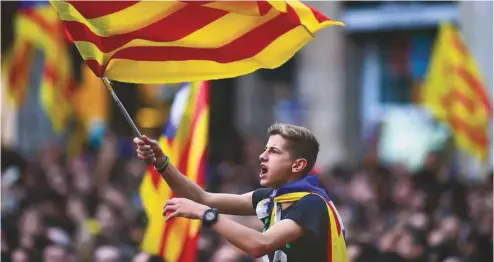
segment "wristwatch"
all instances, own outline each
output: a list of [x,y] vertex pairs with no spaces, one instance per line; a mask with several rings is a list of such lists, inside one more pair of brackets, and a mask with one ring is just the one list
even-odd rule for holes
[[217,222],[219,214],[219,213],[218,209],[214,208],[210,208],[204,212],[202,220],[204,226],[209,227],[213,225]]

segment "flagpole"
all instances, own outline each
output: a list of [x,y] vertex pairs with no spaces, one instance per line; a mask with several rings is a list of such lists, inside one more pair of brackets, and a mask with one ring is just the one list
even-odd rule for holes
[[[126,120],[131,127],[134,133],[135,134],[139,137],[143,136],[142,135],[132,119],[120,100],[114,91],[111,85],[111,82],[105,77],[101,77],[102,80],[107,89],[110,93],[117,106],[120,110]],[[154,157],[152,161],[153,164],[156,160]]]

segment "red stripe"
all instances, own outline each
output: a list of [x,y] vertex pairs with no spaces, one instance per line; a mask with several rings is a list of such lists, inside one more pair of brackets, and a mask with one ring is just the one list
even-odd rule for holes
[[260,15],[264,15],[268,13],[271,9],[272,8],[273,8],[271,4],[265,0],[261,0],[256,3],[258,3],[258,7]]
[[98,2],[90,1],[65,1],[72,5],[76,9],[86,18],[89,19],[95,18],[103,16],[123,10],[136,4],[141,1],[96,1]]
[[453,66],[452,70],[459,75],[476,94],[481,101],[486,112],[488,112],[489,117],[493,116],[492,115],[492,106],[486,94],[485,90],[485,86],[481,83],[479,79],[474,76],[462,66]]
[[296,25],[300,25],[301,23],[300,18],[292,6],[288,4],[286,4],[287,6],[287,16],[290,22]]
[[[97,77],[103,77],[104,68],[98,63],[98,61],[91,59],[89,60],[85,60],[85,61],[87,65]],[[77,45],[76,46],[77,48]]]
[[40,14],[36,8],[32,8],[34,9],[23,9],[21,12],[28,18],[32,20],[45,31],[50,34],[59,33],[63,30],[62,23],[60,23],[58,19],[57,21],[53,23],[49,23],[47,19]]
[[74,42],[73,38],[71,37],[70,33],[67,29],[67,28],[64,27],[64,34],[65,38],[69,43],[73,44]]
[[171,219],[173,220],[168,221],[165,229],[163,233],[163,235],[160,242],[159,252],[159,256],[162,257],[166,256],[165,252],[165,248],[166,244],[170,230],[173,226],[174,222],[175,224],[176,219]]
[[44,80],[50,81],[52,83],[56,83],[57,79],[57,75],[58,75],[55,68],[51,65],[45,64],[44,68],[43,77],[44,75]]
[[469,54],[468,50],[458,34],[454,34],[451,40],[452,42],[453,47],[457,49],[463,56],[469,56]]
[[181,254],[178,260],[180,262],[196,262],[197,260],[198,245],[198,241],[200,236],[200,234],[196,234],[198,235],[192,237],[188,237]]
[[486,148],[488,145],[487,128],[483,128],[473,127],[466,121],[463,119],[459,118],[455,116],[450,116],[448,120],[450,124],[455,131],[463,133],[477,146],[482,148]]
[[451,91],[442,99],[445,107],[451,108],[452,104],[453,103],[458,102],[463,105],[467,109],[469,113],[474,113],[476,106],[476,101],[474,100],[469,96],[463,93],[458,90],[453,90],[455,91]]
[[[34,54],[33,49],[29,44],[25,43],[20,51],[16,53],[16,54],[13,58],[12,63],[12,67],[10,73],[9,80],[12,91],[18,91],[19,93],[23,93],[18,89],[20,88],[24,89],[27,85],[26,83],[30,77],[29,72],[31,68],[30,61],[31,63]],[[24,81],[23,85],[20,81]]]
[[[342,233],[340,222],[338,218],[336,210],[333,207],[330,203],[330,201],[321,195],[314,193],[315,194],[322,198],[325,202],[326,204],[331,210],[333,214],[334,219],[335,217],[335,222],[337,229],[338,236],[341,236],[341,231]],[[328,211],[329,219],[331,219],[331,215]]]
[[207,4],[216,2],[218,1],[198,1],[200,0],[196,1],[192,0],[193,1],[187,1],[183,0],[185,1],[179,1],[181,2],[192,5],[194,5],[198,6]]
[[64,98],[68,99],[71,97],[75,90],[75,83],[69,80],[71,79],[67,79],[66,83],[61,81],[66,79],[61,78],[57,71],[56,65],[50,64],[45,64],[44,68],[43,77],[44,75],[43,81],[48,81],[52,83],[56,88],[60,89],[61,93],[62,94]]
[[201,82],[201,83],[198,84],[202,86],[199,89],[197,94],[197,98],[195,102],[196,104],[195,110],[192,118],[192,122],[195,129],[196,125],[196,124],[199,119],[199,118],[203,111],[207,108],[208,104],[208,89],[209,87]]
[[161,179],[161,175],[151,166],[149,166],[148,169],[148,174],[150,177],[152,183],[155,189],[158,190],[159,188],[160,181]]
[[[272,7],[272,5],[268,2],[265,0],[259,0],[255,2],[257,2],[257,6],[260,17],[268,13]],[[182,2],[193,5],[205,5],[210,3],[219,2],[217,1],[179,1]]]
[[[331,218],[332,216],[328,209],[328,231],[327,252],[327,260],[328,262],[332,262],[332,252],[333,254],[332,245],[332,237]],[[341,234],[341,226],[337,217],[336,212],[333,208],[332,206],[326,198],[319,194],[315,193],[312,193],[322,198],[328,207],[330,208],[334,215],[333,216],[336,224],[337,230],[339,237]]]
[[341,231],[342,233],[341,227],[336,211],[333,207],[328,201],[327,204],[331,210],[335,219],[335,222],[337,229],[338,236],[341,236]]
[[[220,48],[213,49],[203,48],[169,47],[152,47],[148,46],[142,47],[131,47],[118,52],[111,58],[147,61],[174,61],[197,60],[205,60],[214,61],[220,63],[227,63],[246,59],[255,56],[267,46],[282,35],[298,26],[287,22],[285,16],[279,16],[274,19],[252,30],[243,36]],[[102,67],[95,62],[90,62],[91,68],[100,75],[104,71]]]
[[312,13],[318,22],[321,23],[328,21],[333,21],[330,19],[326,16],[318,11],[318,10],[307,4],[305,5],[308,7],[309,7]]
[[73,21],[64,21],[65,26],[69,30],[74,41],[88,41],[94,43],[101,51],[106,53],[114,50],[128,43],[133,40],[138,39],[160,42],[171,42],[181,39],[203,27],[228,14],[228,12],[222,10],[207,8],[197,5],[190,5],[175,12],[161,20],[139,30],[124,34],[105,37],[101,37],[92,32],[89,27],[82,23]]
[[[206,179],[206,168],[208,151],[207,146],[202,155],[200,160],[199,169],[197,180],[197,184],[203,188],[205,187]],[[209,95],[210,83],[207,81],[203,81],[205,82],[202,82],[203,87],[200,89],[204,91],[205,100],[204,98],[206,105],[203,107],[209,106]]]

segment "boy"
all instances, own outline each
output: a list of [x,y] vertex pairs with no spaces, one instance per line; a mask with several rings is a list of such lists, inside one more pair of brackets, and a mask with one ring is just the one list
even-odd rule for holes
[[[205,191],[179,172],[176,168],[169,164],[169,159],[163,152],[157,142],[146,137],[135,138],[138,157],[150,164],[155,157],[154,166],[177,196],[184,197],[171,199],[165,204],[164,211],[166,221],[174,217],[183,217],[191,219],[201,219],[204,226],[211,228],[234,245],[255,257],[263,257],[263,262],[348,262],[344,234],[344,228],[337,212],[327,194],[319,187],[317,177],[308,175],[316,161],[319,150],[319,143],[313,134],[306,128],[285,124],[274,124],[268,130],[269,138],[264,151],[260,156],[260,183],[265,187],[242,195],[211,193]],[[265,225],[262,233],[235,222],[219,214],[244,215],[256,215]]]

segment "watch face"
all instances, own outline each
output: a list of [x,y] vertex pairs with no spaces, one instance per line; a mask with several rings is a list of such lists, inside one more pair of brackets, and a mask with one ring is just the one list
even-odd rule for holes
[[205,214],[205,219],[209,221],[213,220],[215,218],[215,214],[213,212],[209,211]]

